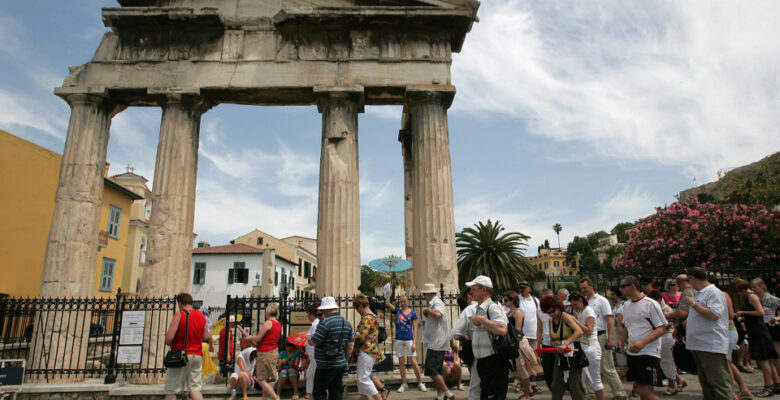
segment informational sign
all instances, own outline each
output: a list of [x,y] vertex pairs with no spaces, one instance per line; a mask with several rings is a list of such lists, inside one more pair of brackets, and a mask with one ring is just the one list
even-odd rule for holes
[[122,316],[122,323],[119,344],[122,345],[141,345],[143,342],[143,338],[145,319],[145,311],[123,311]]
[[290,311],[290,325],[306,325],[310,327],[311,323],[308,319],[306,311]]
[[117,354],[117,364],[141,364],[142,346],[119,346]]

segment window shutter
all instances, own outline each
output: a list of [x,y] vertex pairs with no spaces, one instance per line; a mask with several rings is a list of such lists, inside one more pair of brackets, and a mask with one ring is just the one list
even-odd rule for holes
[[233,269],[229,269],[228,278],[228,284],[233,284],[234,282],[234,274],[235,270]]

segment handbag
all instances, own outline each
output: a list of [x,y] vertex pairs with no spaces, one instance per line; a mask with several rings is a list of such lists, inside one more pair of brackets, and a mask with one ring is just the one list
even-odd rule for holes
[[685,372],[693,374],[697,374],[697,367],[691,351],[686,348],[685,337],[683,336],[678,336],[678,339],[672,347],[672,352],[675,363],[679,369]]
[[188,359],[186,354],[186,350],[188,338],[188,325],[189,313],[185,310],[180,310],[186,315],[185,322],[184,349],[176,350],[172,349],[168,351],[165,355],[163,363],[165,367],[170,368],[177,368],[184,367],[188,365]]
[[[581,369],[589,366],[589,362],[582,348],[581,342],[576,342],[572,343],[574,350],[571,356],[566,356],[563,354],[556,354],[556,362],[563,371],[567,371],[577,369]],[[563,314],[558,326],[557,333],[559,338],[562,338],[563,334],[563,326],[565,322]],[[549,321],[552,328],[552,320]]]
[[[503,335],[497,335],[491,334],[492,340],[492,347],[495,353],[499,355],[503,359],[509,362],[509,367],[511,371],[516,371],[516,359],[520,356],[519,347],[519,340],[516,333],[516,328],[507,324],[507,333]],[[491,307],[487,308],[486,313],[488,320],[491,320],[489,312]]]
[[472,366],[475,358],[473,351],[472,342],[471,340],[465,340],[461,342],[461,348],[459,352],[458,352],[460,360],[467,366]]

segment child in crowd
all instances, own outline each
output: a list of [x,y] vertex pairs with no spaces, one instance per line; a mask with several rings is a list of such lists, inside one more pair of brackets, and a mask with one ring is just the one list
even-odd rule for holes
[[276,386],[277,394],[279,397],[285,384],[288,379],[294,391],[292,399],[295,400],[299,399],[298,386],[298,376],[301,358],[301,352],[292,344],[288,342],[285,345],[285,350],[279,352],[279,359],[277,364],[278,376],[278,381]]

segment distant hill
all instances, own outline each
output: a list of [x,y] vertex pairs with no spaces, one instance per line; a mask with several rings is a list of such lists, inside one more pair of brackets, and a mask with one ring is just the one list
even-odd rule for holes
[[758,161],[732,170],[723,175],[719,180],[685,190],[679,193],[678,197],[681,202],[697,196],[701,202],[714,202],[756,204],[762,204],[770,208],[780,208],[780,151]]

